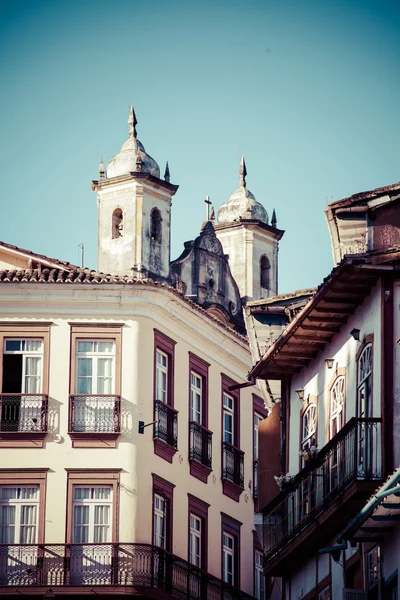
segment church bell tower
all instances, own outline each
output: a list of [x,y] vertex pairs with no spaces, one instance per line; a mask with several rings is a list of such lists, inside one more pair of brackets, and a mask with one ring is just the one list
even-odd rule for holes
[[179,186],[171,184],[168,163],[165,170],[164,179],[160,179],[160,170],[158,164],[145,150],[144,146],[137,138],[137,121],[133,106],[129,112],[128,126],[129,136],[119,152],[109,161],[106,171],[101,158],[98,180],[93,181],[92,187],[97,193],[98,215],[98,270],[105,273],[143,277],[151,277],[158,280],[168,280],[170,257],[170,225],[172,197],[176,192]]

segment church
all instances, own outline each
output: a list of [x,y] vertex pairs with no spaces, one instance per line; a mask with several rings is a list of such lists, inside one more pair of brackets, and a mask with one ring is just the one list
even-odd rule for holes
[[0,242],[1,419],[0,424],[0,597],[13,598],[23,595],[70,598],[92,595],[103,598],[123,594],[133,598],[265,598],[262,549],[254,524],[258,493],[258,426],[274,403],[274,394],[263,381],[256,385],[246,379],[253,362],[244,317],[243,306],[277,295],[278,246],[284,232],[278,228],[275,210],[271,218],[247,188],[245,160],[240,161],[239,186],[216,213],[211,207],[196,239],[185,243],[181,256],[171,261],[171,204],[179,186],[172,183],[168,163],[162,178],[159,166],[137,138],[137,119],[132,107],[128,116],[128,139],[106,167],[101,160],[98,178],[92,182],[98,205],[98,266],[94,271]]

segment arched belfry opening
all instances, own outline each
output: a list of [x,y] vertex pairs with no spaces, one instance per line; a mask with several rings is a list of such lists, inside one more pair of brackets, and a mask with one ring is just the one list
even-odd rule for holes
[[260,284],[261,288],[268,289],[270,288],[270,262],[267,256],[263,255],[260,259]]
[[152,241],[161,242],[162,232],[162,223],[161,214],[158,208],[154,208],[151,212],[150,223],[150,236]]
[[118,208],[116,208],[113,213],[112,218],[112,238],[115,239],[119,238],[123,236],[123,214],[122,209]]

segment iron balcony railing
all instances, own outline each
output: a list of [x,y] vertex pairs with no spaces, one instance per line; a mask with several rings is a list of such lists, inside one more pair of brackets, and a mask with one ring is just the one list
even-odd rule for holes
[[190,429],[189,440],[189,459],[197,461],[210,469],[212,468],[212,432],[211,432],[197,422],[191,421],[189,425]]
[[163,590],[174,597],[189,600],[201,599],[216,600],[252,600],[251,596],[192,565],[186,561],[157,547],[144,544],[110,544],[64,544],[16,545],[0,544],[0,587],[42,587],[56,591],[63,586],[88,586],[87,594],[91,593],[90,587],[97,586],[152,587]]
[[244,452],[236,448],[227,442],[223,442],[222,447],[222,479],[228,480],[243,488],[244,486]]
[[47,432],[48,400],[48,396],[44,394],[0,394],[1,415],[0,428],[0,432]]
[[345,490],[355,481],[373,481],[382,479],[381,430],[381,419],[376,418],[364,419],[352,418],[306,465],[268,504],[263,510],[264,557],[265,563],[303,531],[320,515],[342,496]]
[[69,431],[77,433],[120,433],[120,396],[114,395],[90,395],[76,394],[70,396],[69,425]]
[[168,405],[160,401],[155,401],[155,409],[154,438],[162,441],[174,448],[177,449],[178,433],[178,424],[177,420],[178,412]]

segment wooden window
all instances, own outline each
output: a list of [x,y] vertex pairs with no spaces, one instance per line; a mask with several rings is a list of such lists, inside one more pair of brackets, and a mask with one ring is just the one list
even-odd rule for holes
[[95,326],[84,324],[71,324],[71,365],[70,388],[69,425],[69,434],[72,440],[73,447],[100,447],[115,448],[117,439],[120,432],[121,395],[121,346],[122,324],[111,324]]
[[265,600],[266,594],[265,577],[263,571],[263,553],[255,549],[254,554],[254,595],[257,600]]
[[0,330],[0,391],[0,447],[42,447],[44,438],[47,432],[48,416],[49,343],[50,329],[50,323],[36,323],[32,324],[22,323],[0,323]]
[[222,406],[222,445],[221,452],[223,493],[238,502],[244,487],[244,454],[240,449],[240,403],[239,390],[232,390],[229,388],[237,383],[222,374],[222,396],[221,400]]
[[118,542],[118,526],[119,488],[120,469],[101,470],[67,469],[67,543],[87,543]]
[[175,342],[160,331],[154,329],[154,415],[153,420],[155,421],[153,431],[154,451],[157,455],[171,463],[174,456],[177,450],[178,422],[178,412],[174,408],[174,360]]
[[0,470],[0,543],[19,544],[39,544],[44,542],[45,510],[46,478],[47,470],[14,470]]
[[[380,583],[381,577],[381,549],[379,545],[378,545],[368,552],[366,556],[367,562],[367,589],[372,590],[377,589]],[[378,595],[375,597],[378,598]]]
[[208,372],[209,364],[193,354],[189,351],[189,451],[190,473],[205,483],[207,483],[208,477],[211,471],[212,463],[212,432],[207,429],[208,423]]
[[300,449],[300,468],[304,467],[305,463],[314,457],[317,450],[317,428],[318,422],[317,397],[313,396],[309,396],[307,400],[304,404],[301,412]]
[[330,398],[330,438],[334,437],[340,430],[343,427],[344,423],[345,395],[345,379],[343,375],[339,377],[337,377],[331,389]]
[[221,513],[221,522],[222,532],[221,543],[221,576],[222,580],[237,588],[240,588],[240,528],[242,524],[234,519],[223,513]]
[[[188,493],[189,532],[188,551],[189,562],[207,572],[208,564],[208,510],[210,505]],[[196,596],[201,598],[201,595]]]
[[259,445],[259,438],[258,434],[259,424],[262,421],[266,418],[268,413],[263,400],[257,396],[253,395],[253,481],[252,485],[253,491],[253,498],[258,498],[259,485],[258,482],[259,480],[258,473]]
[[359,356],[357,364],[358,368],[358,382],[357,405],[357,416],[360,418],[370,418],[372,415],[372,354],[373,348],[372,343],[367,343]]
[[170,552],[172,551],[173,533],[173,490],[175,485],[153,473],[152,475],[153,481],[153,496],[152,509],[153,513],[152,524],[153,529],[152,534],[153,544]]

